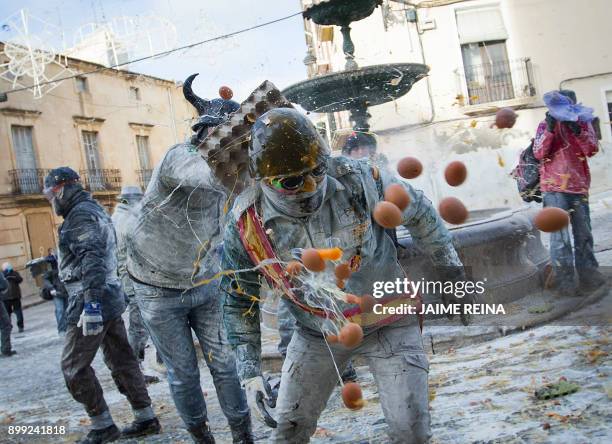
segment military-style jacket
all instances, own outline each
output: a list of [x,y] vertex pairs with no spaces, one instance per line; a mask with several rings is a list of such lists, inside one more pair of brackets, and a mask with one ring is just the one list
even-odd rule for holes
[[[429,201],[422,193],[396,177],[384,172],[378,174],[379,178],[375,179],[371,165],[365,160],[354,160],[343,157],[329,159],[328,183],[323,203],[320,209],[308,218],[296,219],[279,212],[263,197],[258,184],[237,197],[225,229],[223,267],[227,270],[241,270],[253,268],[253,264],[241,241],[237,222],[246,210],[254,205],[274,246],[277,257],[283,261],[293,260],[291,250],[295,248],[324,248],[329,246],[328,240],[333,238],[344,251],[344,258],[361,257],[360,265],[347,282],[346,292],[358,295],[371,294],[374,282],[402,279],[406,276],[397,259],[396,246],[386,230],[374,222],[371,215],[375,205],[382,199],[382,190],[392,183],[401,183],[410,195],[411,203],[403,213],[403,224],[410,232],[417,246],[429,254],[434,265],[457,267],[462,265],[452,243],[450,234]],[[220,285],[226,293],[224,305],[224,321],[230,342],[237,352],[239,377],[243,380],[260,374],[260,332],[258,303],[245,295],[259,297],[261,275],[256,270],[224,276]],[[299,325],[320,335],[322,319],[300,308],[295,304],[291,304],[291,310]],[[366,335],[374,329],[365,329]]]
[[120,278],[122,287],[125,293],[130,296],[134,294],[133,282],[131,280],[127,271],[127,251],[126,238],[133,228],[133,224],[136,219],[137,210],[134,206],[121,202],[116,206],[112,216],[112,220],[117,236],[117,252],[118,274]]
[[202,279],[210,277],[218,271],[210,260],[213,249],[221,240],[222,234],[220,222],[226,200],[225,190],[216,180],[208,165],[193,146],[187,143],[172,146],[155,169],[141,204],[133,229],[127,239],[127,267],[131,276],[146,284],[165,288],[188,289]]
[[103,320],[107,321],[120,317],[126,307],[125,295],[122,290],[117,273],[116,246],[116,238],[112,221],[104,209],[85,191],[79,191],[72,198],[69,209],[64,216],[64,221],[59,228],[59,247],[58,251],[59,275],[67,290],[69,297],[67,312],[68,323],[77,323],[82,311],[85,298],[100,303]]

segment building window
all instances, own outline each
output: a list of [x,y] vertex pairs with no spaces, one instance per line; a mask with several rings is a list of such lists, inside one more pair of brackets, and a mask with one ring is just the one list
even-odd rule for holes
[[105,189],[105,180],[100,159],[98,140],[98,132],[94,131],[82,131],[82,136],[87,168],[87,184],[92,191],[103,190]]
[[150,156],[149,141],[149,137],[145,136],[137,135],[136,138],[140,166],[142,170],[150,170],[151,168]]
[[83,76],[79,76],[75,78],[77,91],[80,93],[85,93],[89,91],[87,78]]
[[470,104],[474,104],[509,100],[515,98],[510,64],[508,60],[505,41],[490,41],[465,44],[461,47]]
[[25,126],[11,125],[12,144],[16,162],[15,186],[18,191],[23,194],[40,193],[40,182],[38,177],[37,164],[33,143],[33,126]]
[[456,16],[465,76],[470,104],[486,103],[507,100],[515,98],[511,66],[507,55],[506,41],[508,37],[501,12],[497,6],[489,6],[485,7],[457,10]]
[[140,101],[141,100],[140,89],[137,87],[130,87],[129,90],[129,94],[130,100],[136,101]]

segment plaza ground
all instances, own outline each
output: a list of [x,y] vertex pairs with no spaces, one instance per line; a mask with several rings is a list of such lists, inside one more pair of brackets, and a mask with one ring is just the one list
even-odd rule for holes
[[[606,312],[607,323],[584,322],[609,309],[612,297],[610,292],[602,300],[570,318],[569,325],[549,325],[460,348],[441,351],[430,355],[430,390],[433,443],[612,443],[612,366],[609,318],[612,313]],[[88,419],[82,407],[71,398],[65,387],[59,365],[63,339],[57,335],[52,303],[45,303],[25,309],[26,332],[13,334],[14,349],[19,352],[15,357],[0,359],[0,443],[73,442],[88,431]],[[367,367],[358,367],[358,374],[367,404],[361,411],[353,412],[343,407],[339,390],[335,390],[320,420],[312,443],[386,443],[385,422],[380,408],[376,386]],[[122,442],[171,443],[191,443],[170,397],[166,377],[151,370],[154,353],[148,353],[145,365],[147,373],[159,375],[161,382],[148,387],[163,428],[163,434],[140,440]],[[594,204],[593,221],[597,255],[602,266],[612,267],[612,208],[607,199]],[[132,421],[129,404],[118,392],[99,354],[93,365],[104,389],[113,417],[120,427]],[[219,444],[231,443],[229,429],[219,406],[210,375],[201,359],[201,384],[206,396],[211,426]],[[535,390],[563,378],[578,385],[580,389],[575,393],[544,401],[535,398]],[[9,425],[65,425],[68,433],[60,436],[8,435]],[[256,423],[256,434],[260,442],[267,442],[270,430]]]

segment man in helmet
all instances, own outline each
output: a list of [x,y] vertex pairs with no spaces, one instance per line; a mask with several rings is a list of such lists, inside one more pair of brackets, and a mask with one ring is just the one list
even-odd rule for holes
[[[297,248],[325,248],[331,239],[343,249],[343,262],[347,262],[353,271],[346,283],[346,292],[357,295],[372,294],[373,282],[406,277],[397,259],[395,244],[386,231],[372,220],[371,214],[385,187],[392,183],[402,183],[412,201],[403,213],[403,222],[418,245],[429,254],[434,265],[463,272],[462,265],[440,218],[422,192],[372,166],[366,161],[339,157],[331,158],[329,148],[308,119],[295,110],[278,108],[268,111],[257,120],[251,131],[250,154],[250,171],[257,183],[239,196],[234,204],[224,235],[224,269],[229,270],[252,270],[225,275],[221,285],[225,292],[224,321],[230,342],[237,351],[239,375],[247,390],[247,398],[254,414],[272,415],[263,399],[269,394],[261,373],[261,354],[258,298],[261,278],[265,277],[289,299],[291,310],[297,322],[284,362],[275,415],[277,423],[271,441],[277,443],[306,443],[316,428],[317,420],[339,378],[322,333],[334,333],[329,314],[310,304],[313,288],[296,283],[277,262],[287,263],[293,259]],[[336,344],[329,344],[340,372],[355,354],[365,357],[377,382],[382,406],[393,442],[422,443],[430,438],[430,418],[428,408],[428,362],[423,347],[419,324],[414,317],[375,315],[362,313],[358,306],[338,301],[338,306],[349,320],[360,323],[365,333],[363,341],[353,350]],[[404,295],[377,301],[385,305],[407,300]]]
[[353,131],[346,140],[342,149],[342,154],[353,159],[369,158],[374,165],[380,168],[386,168],[388,164],[387,158],[382,154],[377,153],[377,140],[373,133],[362,131]]
[[191,89],[191,84],[196,75],[192,75],[185,81],[183,90],[187,100],[194,105],[200,117],[193,127],[192,143],[177,144],[169,149],[154,170],[127,241],[128,249],[127,266],[134,285],[136,300],[144,322],[155,346],[168,370],[168,380],[172,396],[178,412],[196,443],[214,443],[214,438],[209,427],[205,400],[201,387],[197,356],[192,337],[192,331],[197,336],[215,385],[221,407],[229,423],[234,443],[253,443],[250,417],[245,395],[238,380],[234,355],[221,324],[221,295],[217,284],[200,285],[219,271],[217,252],[214,248],[222,238],[220,223],[228,192],[217,180],[195,146],[208,135],[209,131],[229,117],[239,106],[235,101],[220,99],[204,100],[196,96]]
[[[127,272],[127,249],[125,240],[132,227],[133,222],[136,214],[136,208],[143,196],[142,190],[139,186],[130,185],[122,187],[121,192],[118,198],[119,202],[115,208],[112,217],[113,224],[117,235],[117,254],[118,272],[123,290],[128,297],[128,310],[129,316],[128,339],[131,346],[140,364],[141,370],[143,369],[143,365],[146,344],[148,339],[148,333],[143,323],[142,318],[134,297],[134,290],[133,285]],[[145,383],[159,382],[159,378],[144,374]]]
[[122,436],[114,422],[104,398],[101,386],[91,365],[99,348],[103,351],[105,361],[120,392],[126,396],[132,407],[135,421],[122,432],[124,437],[136,437],[160,432],[160,425],[152,409],[151,403],[140,368],[128,341],[124,324],[121,316],[125,309],[125,298],[117,273],[116,250],[116,237],[110,217],[82,186],[78,174],[68,166],[50,170],[44,181],[44,192],[56,214],[64,219],[59,229],[59,275],[67,290],[69,299],[66,313],[67,329],[62,358],[62,369],[67,387],[74,399],[84,405],[90,418],[92,429],[80,443],[89,444],[111,442]]

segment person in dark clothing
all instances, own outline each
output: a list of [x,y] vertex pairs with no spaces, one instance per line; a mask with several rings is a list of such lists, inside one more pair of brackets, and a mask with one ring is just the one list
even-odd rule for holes
[[23,313],[21,303],[21,292],[20,285],[23,280],[21,276],[17,271],[13,269],[12,264],[5,262],[2,267],[4,276],[8,283],[8,291],[3,297],[3,303],[10,319],[13,312],[15,313],[17,320],[17,325],[20,333],[24,331],[24,324]]
[[[92,428],[81,444],[99,444],[113,441],[122,436],[128,438],[147,435],[160,432],[161,426],[153,411],[150,400],[138,362],[128,341],[125,327],[121,316],[126,307],[126,298],[117,275],[116,248],[116,237],[110,217],[82,186],[78,174],[68,167],[61,167],[50,171],[45,180],[44,192],[56,213],[65,219],[59,229],[59,275],[68,293],[68,305],[66,313],[67,330],[61,365],[67,387],[74,399],[84,405],[91,421]],[[121,433],[114,423],[104,398],[102,389],[91,365],[99,347],[103,350],[104,360],[120,392],[126,396],[132,407],[135,421]]]
[[55,315],[57,324],[58,332],[61,335],[65,334],[66,330],[66,312],[68,301],[68,294],[63,284],[59,278],[58,265],[57,257],[52,248],[48,248],[48,255],[44,258],[50,265],[51,269],[43,275],[43,291],[48,293],[53,299],[55,307]]
[[56,262],[56,268],[48,271],[43,275],[43,291],[48,292],[53,299],[55,307],[55,315],[57,323],[58,334],[65,334],[67,326],[66,321],[66,313],[68,302],[68,294],[63,284],[59,278]]
[[45,258],[47,262],[51,265],[52,270],[58,270],[58,260],[52,248],[48,248],[48,254]]
[[[10,334],[12,329],[12,325],[9,316],[3,303],[0,303],[0,354],[4,357],[9,357],[15,354],[16,352],[12,350],[10,339]],[[2,272],[0,274],[0,297],[3,297],[8,290],[9,285]]]

